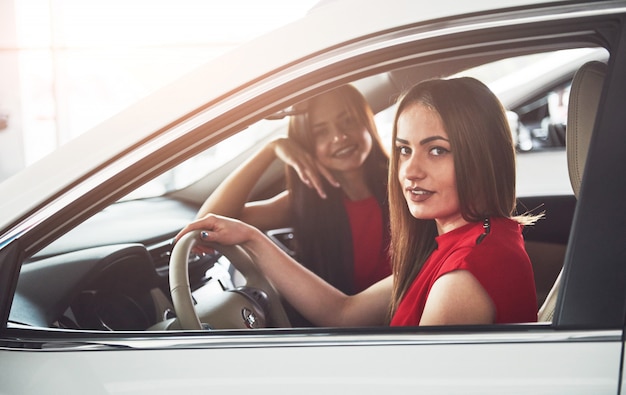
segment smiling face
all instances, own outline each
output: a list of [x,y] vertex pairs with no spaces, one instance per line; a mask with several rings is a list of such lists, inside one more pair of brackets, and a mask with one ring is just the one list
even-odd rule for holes
[[444,128],[439,114],[434,110],[422,104],[413,104],[404,109],[398,118],[395,146],[398,151],[398,179],[409,210],[412,216],[418,219],[432,219],[436,221],[439,234],[447,232],[467,223],[462,217],[457,188],[453,156],[448,135]]
[[320,97],[315,100],[309,114],[315,149],[315,154],[320,163],[332,171],[339,172],[347,172],[361,169],[372,148],[372,138],[369,132],[349,110],[339,96],[331,93]]

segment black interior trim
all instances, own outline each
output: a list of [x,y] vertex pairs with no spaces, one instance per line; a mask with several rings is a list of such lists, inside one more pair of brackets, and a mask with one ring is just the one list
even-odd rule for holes
[[533,225],[524,228],[524,238],[528,241],[537,241],[561,244],[567,244],[577,202],[574,195],[564,195],[560,196],[538,196],[518,198],[517,210],[517,214],[522,214],[528,212],[535,214],[545,212],[545,218],[538,221]]
[[623,328],[626,304],[626,205],[622,199],[626,194],[626,142],[623,128],[626,123],[626,113],[623,109],[626,98],[626,76],[623,72],[626,68],[626,31],[624,27],[626,20],[622,19],[620,40],[614,45],[594,130],[591,141],[564,267],[562,289],[558,298],[553,322],[557,325],[570,326],[586,326],[594,328]]

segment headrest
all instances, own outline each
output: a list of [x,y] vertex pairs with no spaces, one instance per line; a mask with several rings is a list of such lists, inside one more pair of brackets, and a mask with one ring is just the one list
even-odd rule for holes
[[567,157],[570,180],[574,193],[578,196],[587,155],[604,80],[607,69],[607,64],[597,61],[591,61],[580,67],[573,79],[569,98],[566,137]]

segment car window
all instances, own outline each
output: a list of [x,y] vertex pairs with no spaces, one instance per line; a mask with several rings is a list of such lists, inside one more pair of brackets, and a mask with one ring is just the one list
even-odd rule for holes
[[253,146],[269,135],[285,128],[287,124],[287,119],[279,119],[275,120],[262,120],[251,125],[246,129],[228,138],[166,172],[126,196],[123,200],[128,200],[160,196],[170,192],[184,188],[197,181],[234,158],[240,153]]
[[[287,119],[275,119],[260,121],[200,154],[193,157],[151,181],[127,196],[123,200],[160,196],[167,193],[184,188],[197,181],[270,134],[286,127]],[[546,86],[546,90],[522,105],[515,103],[516,107],[507,108],[514,141],[519,152],[538,151],[550,148],[563,149],[570,77],[566,82],[556,87]],[[602,58],[609,55],[604,49],[582,48],[521,56],[489,63],[464,71],[455,76],[465,75],[475,77],[486,83],[506,103],[508,97],[513,96],[520,91],[520,76],[526,79],[532,79],[536,73],[544,69],[542,65],[554,63],[554,59],[559,59],[555,70],[567,60],[587,59],[591,56]],[[562,182],[563,169],[566,169],[566,159],[564,155],[553,152],[543,155],[548,161],[554,164],[556,171],[548,180],[536,180],[536,171],[526,165],[520,166],[518,176],[519,180],[518,191],[521,195],[561,192],[572,193],[568,182]],[[376,124],[383,143],[389,150],[392,146],[391,137],[395,107],[393,105],[375,115]],[[523,163],[528,162],[528,158],[519,158]]]
[[[569,179],[565,146],[567,107],[572,76],[578,66],[589,60],[606,60],[609,52],[602,48],[576,48],[514,57],[484,64],[464,71],[453,76],[470,76],[481,80],[498,96],[505,106],[517,154],[517,192],[519,196],[533,196],[562,194],[569,195],[573,193]],[[376,114],[375,118],[379,132],[385,144],[390,148],[395,106],[391,106]]]
[[[49,300],[69,298],[69,295],[54,295],[61,290],[73,291],[79,284],[82,289],[71,304],[61,311],[55,311],[57,318],[51,326],[66,329],[114,330],[162,330],[161,323],[172,317],[172,307],[168,299],[168,268],[173,236],[194,217],[199,206],[174,199],[140,199],[163,196],[170,192],[184,188],[203,177],[211,177],[214,171],[273,133],[283,133],[287,126],[288,119],[259,121],[152,180],[68,233],[49,248],[22,267],[18,292],[11,314],[12,322],[46,325],[48,317],[32,314],[33,298],[42,298],[36,301],[47,306]],[[543,59],[550,59],[554,53],[515,58],[487,64],[475,69],[466,70],[463,74],[475,76],[491,86],[506,107],[518,150],[517,190],[519,196],[571,195],[564,144],[546,142],[551,134],[564,127],[571,74],[567,71],[531,92],[526,92],[527,84],[506,84],[502,81]],[[241,276],[223,255],[212,252],[193,252],[189,256],[189,272],[195,287],[193,297],[200,299],[219,298],[223,290],[237,291],[242,284]],[[390,148],[395,109],[393,105],[376,114],[375,119],[384,144]],[[545,296],[563,262],[562,254],[549,263],[550,273],[542,278],[543,288],[537,294]],[[70,274],[78,271],[93,272],[96,280],[83,282]],[[569,228],[564,226],[561,230],[563,242],[557,247],[559,254],[564,253]],[[60,284],[50,282],[46,288],[35,288],[53,276]],[[579,59],[587,56],[591,51],[576,52]],[[520,142],[526,138],[532,144],[528,147]],[[293,234],[287,232],[288,242]]]

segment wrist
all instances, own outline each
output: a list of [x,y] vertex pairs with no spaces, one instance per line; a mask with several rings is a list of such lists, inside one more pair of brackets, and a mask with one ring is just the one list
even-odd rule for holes
[[252,257],[257,257],[261,255],[265,249],[265,245],[269,240],[264,233],[255,227],[248,225],[246,229],[245,241],[240,244],[243,249]]

